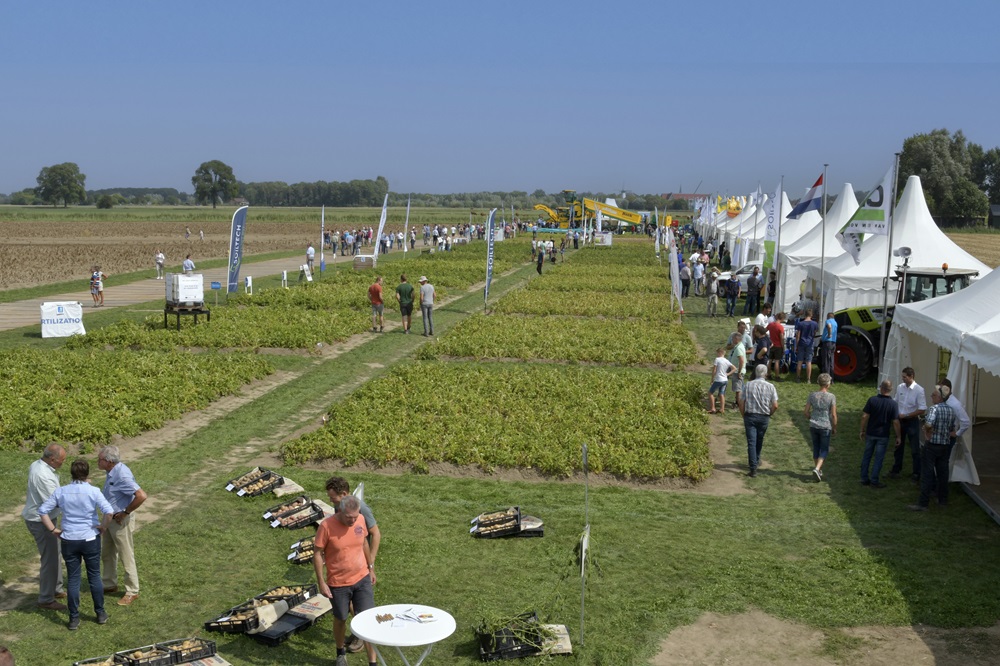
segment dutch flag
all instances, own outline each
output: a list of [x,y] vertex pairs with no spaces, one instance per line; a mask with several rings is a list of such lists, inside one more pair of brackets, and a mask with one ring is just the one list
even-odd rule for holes
[[824,189],[823,177],[822,173],[818,179],[812,187],[787,216],[788,219],[797,219],[810,210],[819,210],[822,204],[823,193]]

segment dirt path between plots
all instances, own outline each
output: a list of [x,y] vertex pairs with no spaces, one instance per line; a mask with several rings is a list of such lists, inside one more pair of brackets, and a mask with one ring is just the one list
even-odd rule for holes
[[654,666],[722,665],[761,666],[834,666],[840,664],[866,663],[875,666],[894,666],[898,664],[934,664],[938,666],[986,666],[997,663],[996,655],[1000,645],[1000,623],[991,628],[946,630],[922,626],[892,627],[869,626],[833,630],[829,636],[821,630],[775,618],[758,610],[728,617],[707,612],[693,624],[675,629],[660,645],[660,653],[649,662]]

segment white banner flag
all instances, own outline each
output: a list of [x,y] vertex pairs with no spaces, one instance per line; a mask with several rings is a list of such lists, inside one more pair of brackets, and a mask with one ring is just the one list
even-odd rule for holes
[[679,273],[678,256],[678,252],[672,228],[668,227],[667,233],[668,258],[670,270],[670,277],[672,284],[672,294],[678,303],[679,311],[683,314],[683,307],[681,297],[681,285]]
[[884,235],[889,234],[892,187],[891,177],[894,169],[890,167],[879,185],[871,191],[865,201],[836,236],[841,245],[852,257],[857,266],[860,262],[860,250],[865,234]]
[[404,254],[408,251],[409,241],[408,221],[410,214],[410,195],[408,197],[406,216],[404,224],[403,250]]
[[374,248],[373,253],[377,260],[383,232],[387,216],[387,212],[388,192],[385,196],[380,218],[380,220],[377,233],[373,239]]

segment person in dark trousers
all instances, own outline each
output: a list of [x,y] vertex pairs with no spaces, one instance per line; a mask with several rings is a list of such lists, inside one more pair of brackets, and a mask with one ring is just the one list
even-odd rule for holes
[[895,443],[899,445],[901,432],[897,402],[891,397],[892,383],[887,379],[880,384],[879,393],[868,400],[864,408],[861,420],[859,437],[865,444],[861,468],[861,485],[877,488],[886,488],[885,484],[880,482],[879,476],[890,437],[890,428],[895,431]]
[[939,507],[945,507],[948,503],[948,484],[950,455],[952,450],[950,443],[956,432],[958,421],[955,410],[945,403],[940,389],[936,389],[932,394],[932,405],[927,413],[924,425],[926,440],[922,448],[921,473],[921,490],[917,504],[908,506],[909,510],[924,511],[928,509],[931,495],[936,489]]
[[542,267],[544,263],[545,256],[544,251],[539,251],[537,255],[537,262],[536,269],[538,274],[542,276]]

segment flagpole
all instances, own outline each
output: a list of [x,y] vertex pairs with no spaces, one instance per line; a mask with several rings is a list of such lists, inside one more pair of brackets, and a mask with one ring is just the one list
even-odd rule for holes
[[[778,300],[779,287],[782,285],[779,281],[779,266],[781,242],[781,229],[783,218],[783,201],[784,197],[783,184],[783,175],[781,175],[779,187],[777,207],[778,212],[777,221],[777,239],[772,268],[775,274],[775,290],[774,301],[772,305],[774,316],[783,311],[783,307],[779,306],[775,308],[776,303]],[[768,281],[770,276],[767,276]]]
[[888,301],[888,289],[892,255],[892,246],[894,231],[893,217],[896,197],[896,192],[900,154],[896,152],[895,157],[892,181],[892,192],[890,201],[888,218],[889,228],[889,234],[887,246],[886,274],[884,282],[884,297],[881,323],[880,328],[880,340],[878,366],[882,370],[884,360]]
[[827,213],[827,192],[828,188],[827,169],[829,165],[825,163],[823,175],[823,213],[822,224],[821,247],[821,269],[820,292],[818,301],[820,306],[820,313],[815,313],[816,321],[825,321],[825,248]]
[[[757,226],[759,223],[759,213],[763,203],[763,195],[761,189],[760,181],[759,180],[758,185],[757,198],[761,199],[755,202],[755,216],[753,234],[753,239],[751,247],[755,247],[757,234],[756,235]],[[749,256],[746,257],[749,261]]]

